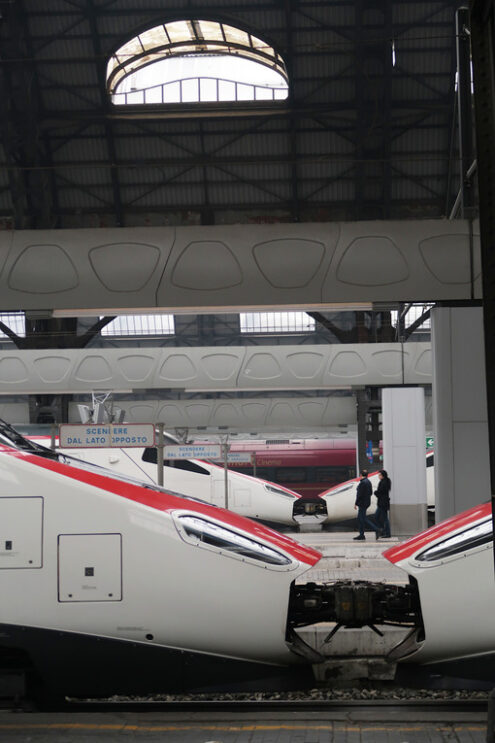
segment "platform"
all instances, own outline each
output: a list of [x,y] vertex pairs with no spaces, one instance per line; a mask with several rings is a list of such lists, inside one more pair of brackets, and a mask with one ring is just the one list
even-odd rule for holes
[[395,712],[385,711],[377,705],[374,716],[345,708],[324,713],[245,713],[156,713],[144,711],[140,713],[48,713],[0,713],[0,738],[3,743],[24,743],[28,741],[39,743],[114,743],[118,741],[156,743],[358,743],[482,743],[486,740],[486,711],[471,714],[453,713],[449,720],[433,718],[429,715],[414,713],[405,714],[401,708]]

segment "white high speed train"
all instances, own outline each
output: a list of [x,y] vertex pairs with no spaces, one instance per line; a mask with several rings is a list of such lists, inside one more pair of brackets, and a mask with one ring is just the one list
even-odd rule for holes
[[417,592],[418,608],[416,625],[403,642],[390,653],[388,660],[410,665],[415,664],[443,675],[495,682],[495,591],[492,512],[491,503],[486,503],[455,516],[404,542],[385,551],[383,556],[408,573],[411,587]]
[[34,698],[88,697],[188,690],[262,688],[268,678],[280,689],[290,678],[291,669],[301,663],[308,669],[322,658],[299,638],[296,628],[331,621],[337,627],[355,627],[392,622],[410,628],[409,637],[391,653],[394,659],[495,681],[495,632],[492,620],[495,604],[491,510],[489,504],[473,509],[384,552],[385,557],[409,573],[409,585],[340,581],[322,584],[302,582],[304,574],[318,563],[322,554],[260,524],[204,502],[35,446],[3,423],[0,429],[0,677],[6,684],[15,672],[24,680],[26,694]]
[[[228,509],[243,516],[255,519],[271,525],[294,526],[320,524],[326,516],[326,504],[310,500],[283,486],[228,469]],[[225,477],[223,467],[212,462],[194,459],[179,459],[166,461],[163,470],[164,486],[188,496],[199,498],[214,505],[225,507]],[[157,447],[113,448],[81,448],[59,449],[68,455],[106,468],[118,474],[127,475],[154,484],[158,482],[157,457]],[[50,436],[39,437],[29,436],[30,440],[47,448],[50,444]],[[169,434],[164,435],[166,445],[179,443]]]
[[[325,524],[332,524],[351,520],[356,518],[356,512],[354,508],[356,493],[356,489],[359,482],[359,478],[355,478],[339,484],[320,493],[320,498],[325,501],[327,515],[324,521]],[[435,503],[434,486],[434,452],[430,451],[426,453],[427,502],[428,512],[433,511]],[[369,478],[374,493],[378,486],[379,480],[378,471],[369,474]],[[372,516],[373,512],[373,506],[376,505],[376,500],[372,495],[372,502],[368,514]],[[393,498],[393,483],[392,485],[392,500]]]
[[320,559],[320,553],[255,522],[205,502],[83,462],[36,446],[3,424],[0,428],[0,593],[3,601],[0,617],[0,678],[6,667],[24,673],[29,691],[35,696],[86,695],[210,688],[219,685],[237,687],[269,677],[286,679],[292,665],[318,659],[318,654],[303,643],[287,622],[290,586]]

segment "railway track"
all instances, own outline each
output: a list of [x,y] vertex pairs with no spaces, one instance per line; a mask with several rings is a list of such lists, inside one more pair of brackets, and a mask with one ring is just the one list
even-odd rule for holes
[[252,717],[259,719],[266,716],[279,719],[288,715],[301,717],[310,716],[316,719],[367,719],[375,721],[384,720],[426,719],[438,721],[450,722],[461,717],[467,717],[471,720],[486,720],[488,699],[414,699],[408,700],[391,698],[386,699],[288,700],[202,700],[196,701],[188,700],[160,701],[154,700],[126,701],[69,701],[62,709],[73,712],[142,713],[160,713],[186,716],[190,720],[192,716]]

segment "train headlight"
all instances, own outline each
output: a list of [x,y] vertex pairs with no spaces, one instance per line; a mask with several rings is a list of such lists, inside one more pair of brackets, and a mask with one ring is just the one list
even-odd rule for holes
[[264,486],[266,491],[279,495],[293,499],[295,499],[297,496],[290,492],[276,487],[276,486],[265,484]]
[[335,495],[338,495],[347,491],[351,490],[355,487],[355,483],[353,483],[343,487],[324,493],[324,497],[331,497]]
[[278,551],[251,538],[240,534],[221,525],[201,517],[185,514],[178,516],[177,520],[179,528],[188,541],[192,541],[196,544],[201,543],[222,551],[232,553],[242,558],[248,558],[271,565],[284,566],[291,564],[291,560],[286,556]]
[[492,520],[489,519],[454,535],[426,549],[416,556],[415,560],[419,562],[431,562],[453,556],[457,554],[463,553],[467,550],[472,548],[490,544],[492,541]]

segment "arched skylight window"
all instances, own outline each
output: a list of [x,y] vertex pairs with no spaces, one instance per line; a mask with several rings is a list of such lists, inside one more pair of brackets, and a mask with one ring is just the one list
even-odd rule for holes
[[109,60],[107,67],[107,88],[114,104],[121,105],[196,103],[238,101],[282,100],[288,96],[287,74],[283,59],[269,44],[245,31],[222,22],[199,20],[181,20],[162,24],[142,32],[118,49]]

